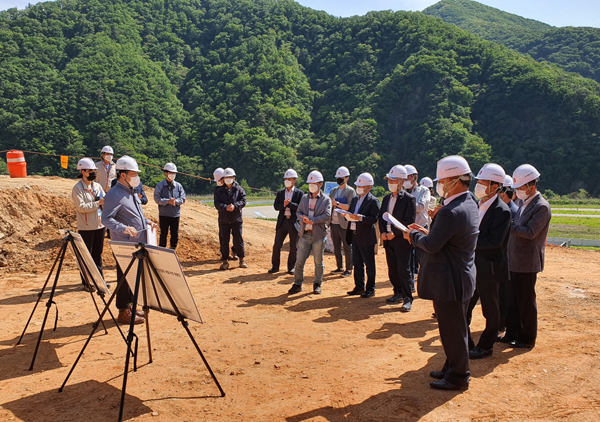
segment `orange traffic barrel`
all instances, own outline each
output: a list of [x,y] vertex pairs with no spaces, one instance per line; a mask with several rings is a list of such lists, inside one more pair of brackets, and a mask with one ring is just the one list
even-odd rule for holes
[[12,150],[7,153],[7,162],[9,173],[11,178],[20,178],[27,177],[27,172],[25,159],[23,151],[17,150]]

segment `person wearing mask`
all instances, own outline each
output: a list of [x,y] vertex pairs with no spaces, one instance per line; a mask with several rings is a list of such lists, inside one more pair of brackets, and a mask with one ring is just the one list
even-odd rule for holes
[[298,233],[300,226],[297,215],[297,210],[300,202],[303,196],[303,192],[299,189],[295,187],[298,179],[297,171],[289,168],[284,175],[284,180],[285,188],[279,191],[276,196],[274,203],[274,209],[279,212],[276,227],[276,233],[272,255],[272,266],[268,273],[272,274],[279,271],[280,263],[280,254],[285,238],[289,235],[290,250],[287,262],[287,270],[288,274],[294,274],[294,269],[296,260],[298,237]]
[[477,240],[479,232],[479,212],[477,204],[468,192],[473,176],[466,160],[459,156],[448,156],[437,162],[436,192],[445,200],[434,218],[429,230],[417,224],[409,226],[410,231],[403,234],[413,245],[421,251],[422,264],[419,275],[418,292],[420,298],[432,300],[438,323],[440,337],[446,357],[446,361],[441,371],[431,371],[430,376],[439,380],[429,383],[432,388],[444,390],[467,390],[470,376],[468,340],[468,330],[466,316],[469,303],[475,289],[476,268],[474,263]]
[[301,292],[304,279],[304,269],[306,261],[312,250],[315,267],[315,272],[313,286],[313,293],[322,294],[322,288],[324,269],[324,253],[327,231],[327,224],[331,218],[331,199],[322,192],[323,180],[322,174],[316,170],[309,173],[306,183],[309,187],[309,193],[303,196],[297,210],[297,214],[300,221],[299,237],[295,273],[294,285],[289,289],[288,294],[295,294]]
[[516,216],[518,211],[518,207],[513,200],[514,192],[512,188],[512,178],[510,175],[506,175],[504,186],[497,192],[502,201],[507,204],[511,212],[512,218]]
[[[215,194],[219,187],[224,185],[223,179],[223,175],[224,169],[218,167],[213,173],[213,177],[216,184]],[[236,261],[239,259],[235,249],[235,245],[231,245],[231,255],[223,256],[221,257],[221,261],[227,260]]]
[[101,151],[101,160],[96,163],[97,168],[97,172],[96,181],[100,184],[106,194],[112,188],[113,184],[112,182],[117,179],[115,164],[113,161],[114,152],[112,146],[104,146]]
[[510,279],[506,290],[508,307],[506,325],[506,335],[500,340],[512,347],[530,349],[535,346],[538,328],[536,295],[535,286],[538,272],[543,271],[546,239],[551,217],[551,209],[548,202],[537,189],[540,173],[531,164],[525,164],[520,166],[514,171],[512,188],[515,189],[517,197],[523,202],[511,226],[508,250],[509,256]]
[[[428,214],[431,196],[429,188],[418,185],[418,173],[416,167],[407,163],[404,167],[407,171],[408,176],[403,185],[404,189],[409,193],[415,197],[416,205],[416,214],[415,223],[425,228],[428,228],[430,219]],[[413,249],[411,261],[411,279],[412,291],[415,292],[414,283],[415,285],[415,276],[418,274],[419,262],[418,250]]]
[[223,186],[218,187],[214,196],[214,205],[218,212],[220,249],[222,258],[221,270],[227,270],[229,267],[228,258],[230,236],[233,235],[233,243],[237,254],[240,260],[239,265],[240,268],[249,268],[245,262],[245,252],[242,234],[243,225],[242,210],[246,205],[246,192],[236,181],[236,176],[235,171],[231,168],[226,168],[223,172]]
[[381,237],[385,251],[389,277],[394,293],[391,298],[385,300],[389,303],[402,303],[401,311],[410,312],[412,308],[413,297],[412,293],[410,267],[410,260],[412,252],[412,246],[404,237],[402,231],[385,220],[383,216],[386,212],[407,227],[415,222],[416,208],[415,198],[401,188],[407,176],[406,169],[400,165],[395,165],[385,177],[388,181],[388,187],[389,193],[383,199],[378,220]]
[[[104,197],[105,193],[100,184],[94,181],[97,176],[97,167],[91,158],[83,158],[77,163],[78,176],[81,180],[72,188],[72,199],[76,209],[77,225],[78,231],[101,275],[103,276],[103,269],[102,255],[104,246],[105,228],[101,221],[102,207],[104,203]],[[82,275],[82,283],[86,291],[95,291],[95,287],[87,284]]]
[[487,163],[479,172],[477,176],[478,181],[475,187],[474,193],[479,202],[479,232],[475,254],[476,278],[476,289],[470,301],[467,313],[467,321],[470,326],[472,319],[472,313],[479,299],[481,305],[481,309],[486,322],[485,328],[476,346],[469,331],[469,353],[470,359],[480,359],[492,356],[493,346],[496,341],[501,323],[499,286],[509,281],[508,244],[511,221],[511,214],[509,208],[499,197],[497,193],[499,189],[505,181],[505,170],[497,164]]
[[[351,201],[356,195],[355,190],[347,184],[350,174],[347,167],[342,166],[338,168],[335,175],[338,186],[331,190],[329,195],[331,199],[333,208],[331,215],[331,222],[330,231],[333,244],[337,267],[332,273],[344,276],[351,276],[353,268],[352,246],[347,243],[346,236],[348,225],[348,220],[335,211],[335,207],[347,211]],[[345,268],[344,266],[343,257],[345,261]]]
[[[363,298],[370,298],[375,296],[376,265],[375,260],[375,250],[378,240],[375,226],[378,220],[380,209],[379,200],[370,193],[374,183],[374,179],[370,173],[361,173],[355,183],[357,195],[352,199],[348,212],[345,216],[350,222],[348,234],[349,242],[352,246],[354,273],[354,287],[347,295],[359,295]],[[365,268],[367,276],[367,281],[365,286]]]
[[[147,226],[158,228],[156,224],[145,217],[139,197],[133,189],[140,184],[139,172],[141,172],[135,159],[126,155],[117,160],[116,167],[118,181],[112,190],[106,193],[101,221],[111,232],[112,240],[137,243],[141,242],[146,243],[147,239]],[[135,324],[140,324],[145,321],[143,312],[139,311],[133,316],[131,305],[133,295],[126,281],[117,292],[116,299],[116,305],[119,310],[117,322],[128,325],[133,317]],[[117,280],[121,280],[124,271],[117,262]]]
[[[141,183],[133,189],[133,192],[137,195],[140,200],[141,205],[145,205],[148,203],[148,199],[145,193],[144,185]],[[116,185],[118,180],[114,179],[111,183],[111,188],[115,186]]]
[[435,191],[432,179],[429,177],[425,177],[420,180],[420,185],[425,187],[429,189],[430,193],[430,200],[428,208],[428,224],[432,224],[431,223],[432,218],[430,214],[435,208],[437,204],[437,199],[435,196]]
[[181,207],[186,201],[186,194],[181,184],[175,181],[177,173],[177,166],[173,163],[166,163],[163,169],[165,175],[165,179],[158,183],[154,191],[154,201],[158,204],[159,210],[159,221],[160,233],[159,246],[166,247],[169,230],[171,234],[170,241],[170,249],[176,249],[178,243]]

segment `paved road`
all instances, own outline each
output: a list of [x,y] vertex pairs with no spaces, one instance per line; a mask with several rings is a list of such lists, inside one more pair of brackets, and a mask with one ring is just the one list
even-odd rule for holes
[[243,208],[242,212],[244,218],[256,218],[260,217],[273,218],[277,218],[279,212],[275,210],[272,205],[264,205],[266,206],[247,207]]

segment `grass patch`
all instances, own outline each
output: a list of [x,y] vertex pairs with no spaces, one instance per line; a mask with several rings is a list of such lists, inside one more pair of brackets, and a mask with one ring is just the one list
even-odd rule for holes
[[582,226],[593,229],[600,229],[600,218],[588,217],[559,217],[553,216],[550,223],[555,226],[559,225],[574,226]]
[[561,214],[571,214],[592,215],[600,215],[600,209],[598,208],[582,209],[581,208],[576,210],[557,208],[552,208],[552,213]]

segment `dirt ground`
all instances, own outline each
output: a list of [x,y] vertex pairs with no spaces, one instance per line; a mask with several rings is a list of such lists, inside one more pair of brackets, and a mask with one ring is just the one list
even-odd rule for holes
[[[191,330],[227,395],[222,397],[180,323],[173,316],[151,312],[149,321],[154,362],[149,365],[145,325],[135,329],[140,341],[138,372],[129,371],[124,415],[126,420],[187,421],[600,421],[600,346],[598,318],[600,311],[600,253],[547,247],[546,270],[538,279],[539,335],[536,348],[527,352],[497,344],[492,358],[471,362],[471,385],[467,392],[445,392],[429,389],[429,371],[439,369],[445,360],[430,302],[416,299],[411,314],[400,313],[398,307],[384,302],[392,293],[383,254],[377,256],[378,271],[377,296],[370,299],[348,297],[345,292],[353,287],[353,280],[329,274],[335,267],[333,255],[326,254],[326,273],[322,296],[312,295],[313,262],[307,264],[305,292],[290,297],[286,293],[293,280],[287,273],[268,274],[275,222],[248,219],[244,226],[249,268],[218,271],[216,211],[192,200],[184,206],[179,257],[205,324],[190,323]],[[55,299],[60,313],[54,333],[55,311],[51,309],[33,372],[28,370],[46,308],[47,292],[43,297],[21,345],[15,347],[60,246],[57,228],[75,228],[74,209],[69,199],[74,180],[36,177],[15,180],[0,176],[0,248],[9,265],[0,269],[0,421],[117,421],[126,347],[111,319],[105,318],[108,334],[98,330],[62,393],[57,393],[98,317],[89,294],[81,290],[79,277],[70,254],[59,280]],[[107,243],[105,259],[107,281],[114,282],[117,274]],[[477,307],[472,326],[476,339],[483,328],[483,317]],[[157,219],[157,206],[152,201],[144,208],[149,218]]]

